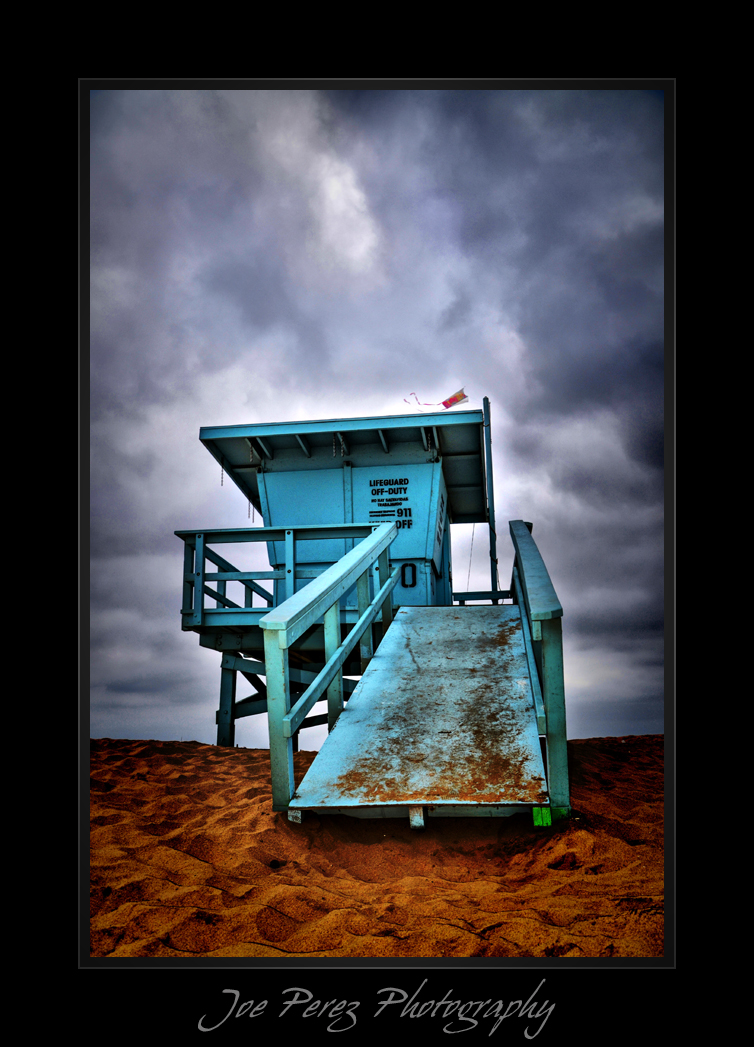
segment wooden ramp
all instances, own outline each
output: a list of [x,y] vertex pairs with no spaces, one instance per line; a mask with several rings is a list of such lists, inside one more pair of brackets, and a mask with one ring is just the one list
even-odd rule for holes
[[301,811],[308,810],[372,817],[409,816],[416,825],[426,816],[506,815],[549,805],[549,801],[520,610],[518,605],[401,607],[354,692],[290,803],[289,818],[299,820]]

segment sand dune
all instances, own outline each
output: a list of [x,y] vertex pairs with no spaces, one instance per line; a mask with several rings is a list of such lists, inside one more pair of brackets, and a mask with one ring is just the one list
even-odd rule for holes
[[[660,735],[569,741],[574,818],[549,829],[536,829],[524,815],[505,819],[429,819],[425,832],[412,831],[406,820],[363,819],[307,815],[299,826],[272,812],[268,753],[262,750],[226,749],[197,743],[100,739],[91,742],[91,956],[106,957],[657,957],[663,955],[663,739]],[[302,751],[295,756],[297,782],[317,754]]]

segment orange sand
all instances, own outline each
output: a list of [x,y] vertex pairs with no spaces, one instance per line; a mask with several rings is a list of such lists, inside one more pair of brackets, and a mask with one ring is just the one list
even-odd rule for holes
[[[407,821],[307,815],[299,826],[272,812],[268,753],[262,750],[228,749],[195,743],[103,739],[91,741],[91,956],[100,957],[653,957],[663,956],[663,736],[633,736],[569,741],[573,818],[550,829],[535,829],[527,815],[501,819],[429,819],[425,832],[411,830]],[[298,781],[317,754],[302,751],[294,756]]]

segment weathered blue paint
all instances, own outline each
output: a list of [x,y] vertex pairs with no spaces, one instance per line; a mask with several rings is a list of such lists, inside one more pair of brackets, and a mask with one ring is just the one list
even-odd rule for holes
[[[486,708],[496,724],[514,715],[520,738],[490,725],[456,762],[469,767],[490,744],[500,766],[501,748],[508,747],[518,791],[498,785],[479,794],[450,787],[442,801],[412,773],[406,776],[415,784],[401,800],[372,799],[365,805],[371,817],[400,812],[415,823],[454,812],[487,816],[533,810],[538,821],[568,816],[570,809],[566,743],[561,622],[563,611],[527,523],[512,520],[510,530],[515,555],[510,590],[499,589],[489,400],[485,397],[483,410],[203,428],[199,438],[261,515],[264,527],[175,532],[184,542],[182,628],[199,634],[201,645],[223,652],[217,744],[233,745],[235,718],[268,712],[274,807],[298,817],[307,804],[293,794],[293,748],[299,730],[326,721],[331,735],[312,767],[320,774],[345,751],[343,727],[360,708],[367,718],[388,707],[372,693],[376,671],[391,650],[393,679],[381,674],[386,687],[412,689],[411,642],[395,629],[408,612],[451,612],[452,627],[445,640],[452,662],[430,668],[419,681],[414,710],[420,714],[427,738],[442,742],[448,720],[435,699],[440,694],[455,708],[448,680],[466,696],[467,715],[479,724]],[[471,616],[480,609],[464,604],[488,600],[516,632],[515,659],[494,669],[495,683],[481,674],[476,692],[456,675],[472,642]],[[469,522],[489,524],[490,591],[462,593],[452,591],[450,525]],[[266,542],[270,570],[240,570],[217,552],[218,544]],[[346,789],[323,804],[329,810],[363,814],[363,792]],[[249,696],[236,700],[238,673],[255,689]],[[538,766],[539,750],[538,735],[545,739],[545,763]],[[327,714],[309,715],[319,701],[327,701]],[[398,703],[389,714],[399,723],[406,710]],[[410,753],[399,730],[393,745]],[[358,689],[370,678],[368,701]],[[429,651],[435,642],[425,631],[423,643]],[[481,667],[475,664],[465,673],[471,680]],[[343,677],[364,673],[358,685]],[[396,643],[405,645],[401,658],[393,651]]]
[[[399,524],[399,537],[391,553],[392,562],[412,563],[417,584],[398,588],[395,601],[402,604],[452,603],[449,523],[487,522],[491,471],[482,411],[458,411],[371,418],[202,428],[199,438],[260,513],[266,526],[392,520]],[[352,544],[345,540],[309,545],[296,556],[301,565],[321,568],[338,560]],[[277,569],[283,565],[284,551],[280,543],[269,543],[269,562]],[[275,603],[287,598],[287,589],[276,583]],[[356,594],[349,595],[348,606],[356,607]]]
[[537,664],[534,653],[531,624],[522,599],[522,591],[517,568],[514,563],[513,571],[512,588],[515,594],[515,603],[521,607],[522,630],[525,647],[539,734],[543,736],[547,734],[545,711],[542,696],[542,692]]
[[551,803],[559,812],[559,817],[565,817],[570,808],[562,642],[562,621],[563,610],[541,555],[532,536],[532,525],[521,521],[511,521],[509,527],[516,554],[513,572],[512,588],[531,629],[532,673],[536,672],[541,688],[544,717],[548,780]]
[[411,806],[409,809],[409,819],[411,828],[416,829],[422,829],[425,827],[424,818],[424,808],[421,806]]
[[548,776],[551,800],[554,806],[566,808],[570,805],[567,751],[562,642],[562,623],[559,617],[542,622],[542,685],[543,699],[546,715],[546,728]]
[[236,672],[230,669],[221,668],[221,684],[220,703],[218,715],[218,745],[233,746],[235,739],[233,708],[236,691]]
[[548,801],[518,606],[505,606],[402,608],[331,733],[291,801],[292,808],[304,810],[392,808],[399,817],[410,806],[424,806],[432,818],[444,807],[463,808],[468,815],[491,805],[500,813],[519,813],[522,804],[539,805]]
[[511,535],[516,553],[516,563],[523,588],[523,592],[530,620],[537,621],[561,617],[563,610],[543,560],[531,533],[531,526],[522,521],[511,521],[509,525]]

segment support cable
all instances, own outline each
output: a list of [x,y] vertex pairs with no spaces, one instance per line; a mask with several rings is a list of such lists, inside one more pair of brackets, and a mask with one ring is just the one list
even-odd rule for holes
[[472,529],[472,536],[470,553],[469,566],[467,581],[467,591],[469,591],[470,581],[470,574],[472,561],[473,549],[475,526],[474,522]]

